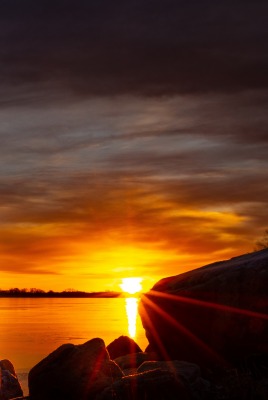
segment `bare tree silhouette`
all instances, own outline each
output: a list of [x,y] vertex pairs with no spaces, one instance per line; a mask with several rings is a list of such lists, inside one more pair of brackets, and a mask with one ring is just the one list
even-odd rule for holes
[[268,229],[266,229],[264,234],[262,238],[257,241],[256,241],[255,245],[255,249],[256,251],[258,250],[262,250],[268,248]]

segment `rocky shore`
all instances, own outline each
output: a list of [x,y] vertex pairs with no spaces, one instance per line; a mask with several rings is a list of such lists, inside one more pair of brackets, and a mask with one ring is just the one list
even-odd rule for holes
[[180,275],[163,279],[141,298],[140,313],[149,343],[148,347],[144,353],[132,339],[122,336],[106,346],[102,338],[94,338],[81,345],[64,344],[33,367],[29,374],[29,397],[23,397],[22,391],[12,364],[7,360],[0,361],[0,400],[7,400],[15,398],[34,400],[192,400],[268,400],[268,394],[268,259],[268,249],[244,255],[230,260],[212,264]]

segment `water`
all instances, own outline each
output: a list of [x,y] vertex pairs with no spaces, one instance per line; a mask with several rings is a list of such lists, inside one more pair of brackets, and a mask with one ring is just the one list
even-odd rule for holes
[[107,345],[121,335],[132,336],[143,350],[147,345],[147,340],[139,317],[137,313],[137,299],[109,298],[70,299],[36,298],[0,298],[0,359],[8,359],[13,363],[23,387],[24,394],[28,394],[27,379],[28,371],[42,359],[62,344],[66,343],[81,344],[93,338],[98,337],[102,338]]

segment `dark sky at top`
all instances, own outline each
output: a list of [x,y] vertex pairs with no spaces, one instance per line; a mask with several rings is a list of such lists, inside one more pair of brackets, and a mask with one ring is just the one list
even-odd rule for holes
[[1,53],[2,67],[1,76],[6,84],[17,85],[25,82],[59,84],[75,92],[90,94],[140,93],[148,95],[186,93],[190,92],[229,91],[267,87],[267,54],[268,32],[267,24],[268,6],[266,1],[207,1],[154,0],[112,1],[108,0],[90,1],[50,1],[10,0],[2,2],[0,20],[1,28]]

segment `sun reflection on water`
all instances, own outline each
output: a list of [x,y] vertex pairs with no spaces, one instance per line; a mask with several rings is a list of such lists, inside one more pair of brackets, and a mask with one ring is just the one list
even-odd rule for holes
[[125,299],[125,304],[128,322],[128,331],[129,335],[131,338],[135,338],[136,334],[137,321],[138,305],[138,298],[134,297],[129,297]]

